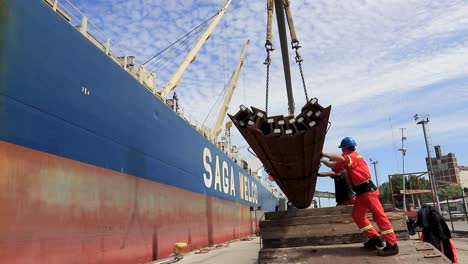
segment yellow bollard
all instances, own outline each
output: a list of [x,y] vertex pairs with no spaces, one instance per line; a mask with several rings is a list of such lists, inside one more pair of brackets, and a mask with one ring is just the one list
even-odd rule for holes
[[174,252],[176,256],[181,255],[183,252],[183,250],[186,246],[187,248],[187,243],[183,242],[179,242],[174,244]]

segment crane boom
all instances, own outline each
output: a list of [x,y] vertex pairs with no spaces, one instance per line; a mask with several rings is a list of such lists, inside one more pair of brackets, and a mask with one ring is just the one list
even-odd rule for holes
[[288,102],[288,109],[290,115],[294,115],[295,111],[294,100],[293,96],[291,76],[289,59],[288,50],[287,38],[285,21],[284,8],[284,0],[275,0],[276,17],[278,26],[278,34],[280,38],[280,43],[283,61],[283,67],[286,85],[287,94]]
[[211,33],[218,23],[226,11],[232,0],[227,0],[223,8],[219,11],[217,15],[210,24],[204,33],[200,37],[194,46],[186,56],[180,66],[172,76],[166,85],[161,89],[160,94],[163,99],[167,96],[167,94],[175,88],[180,82],[181,77],[184,72],[188,66],[194,59],[196,55],[204,43],[209,37]]
[[237,81],[240,74],[241,67],[242,67],[245,56],[246,51],[250,42],[248,39],[244,46],[240,57],[238,63],[232,76],[222,105],[215,124],[212,130],[212,136],[211,140],[215,142],[221,132],[222,123],[225,117],[234,91],[236,87]]

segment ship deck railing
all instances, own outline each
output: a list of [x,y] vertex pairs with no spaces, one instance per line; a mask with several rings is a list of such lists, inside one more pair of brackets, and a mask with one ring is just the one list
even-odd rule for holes
[[[91,42],[138,81],[147,89],[166,104],[166,100],[160,96],[155,87],[155,73],[147,72],[143,65],[138,67],[138,71],[134,71],[135,61],[134,56],[128,56],[125,51],[106,34],[90,21],[88,19],[86,15],[82,13],[79,9],[68,0],[42,0],[46,3],[56,12],[71,25],[82,34]],[[183,109],[176,110],[169,107],[188,123],[192,125],[199,133],[205,136],[202,129],[197,122],[193,123],[191,118],[187,118],[184,114]],[[234,158],[230,153],[223,151],[229,158]],[[216,142],[212,142],[216,145]]]
[[88,19],[81,11],[68,0],[44,0],[51,8],[59,14],[67,21],[85,36],[94,44],[114,60],[114,61],[127,70],[129,64],[128,59],[130,57],[126,55],[124,50],[118,45],[106,34],[90,21]]
[[72,26],[81,33],[91,42],[138,81],[147,89],[160,99],[162,99],[156,91],[155,84],[155,80],[156,76],[155,73],[148,72],[143,65],[139,66],[137,71],[134,70],[135,64],[135,56],[130,56],[116,43],[105,33],[89,20],[87,16],[84,14],[74,5],[68,0],[42,0],[46,3]]
[[[134,70],[135,64],[135,57],[129,55],[105,33],[89,20],[86,15],[81,12],[75,5],[68,0],[42,0],[46,3],[72,26],[81,33],[91,42],[138,81],[156,97],[166,103],[166,101],[157,93],[155,83],[156,73],[148,72],[143,65],[139,66],[137,71]],[[177,114],[193,125],[188,119],[179,112]]]

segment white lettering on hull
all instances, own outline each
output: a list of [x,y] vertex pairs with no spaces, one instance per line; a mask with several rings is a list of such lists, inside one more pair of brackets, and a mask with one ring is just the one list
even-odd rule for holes
[[[236,185],[234,167],[229,165],[227,161],[223,160],[217,155],[213,158],[210,149],[205,147],[203,151],[203,164],[205,172],[202,174],[204,183],[206,188],[215,190],[221,193],[227,194],[233,197],[236,197]],[[245,176],[240,170],[238,174],[239,182],[239,188],[238,192],[241,199],[253,203],[258,204],[258,191],[257,184],[249,176]]]

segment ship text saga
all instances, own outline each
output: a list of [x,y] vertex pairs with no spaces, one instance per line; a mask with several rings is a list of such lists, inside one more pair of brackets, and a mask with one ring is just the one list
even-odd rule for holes
[[[204,168],[203,177],[204,183],[206,187],[229,195],[235,197],[239,194],[240,199],[257,204],[258,204],[258,191],[257,184],[251,179],[243,174],[240,169],[238,173],[238,179],[236,182],[235,178],[234,167],[217,155],[213,156],[209,148],[205,147],[203,151],[203,162]],[[239,189],[235,188],[238,183]]]

